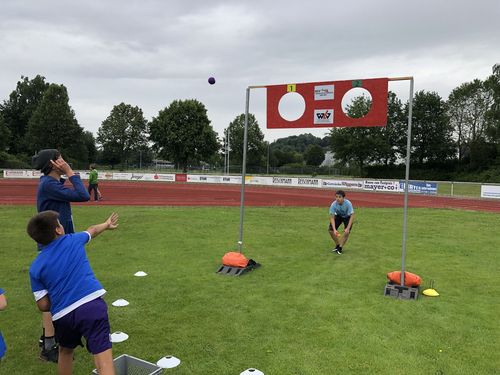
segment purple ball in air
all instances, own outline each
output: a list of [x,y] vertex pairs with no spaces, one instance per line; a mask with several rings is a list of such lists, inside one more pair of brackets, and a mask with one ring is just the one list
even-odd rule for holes
[[208,80],[209,84],[213,85],[213,83],[214,85],[216,81],[214,77],[210,77]]

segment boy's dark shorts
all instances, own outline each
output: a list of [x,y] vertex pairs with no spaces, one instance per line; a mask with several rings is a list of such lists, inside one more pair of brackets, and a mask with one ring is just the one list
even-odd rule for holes
[[62,347],[73,349],[79,345],[83,347],[81,339],[82,335],[86,340],[86,347],[89,352],[95,355],[112,348],[110,337],[110,328],[107,310],[107,303],[101,298],[97,298],[79,307],[73,311],[59,319],[54,321],[56,339]]
[[[335,224],[335,229],[337,230],[342,223],[344,224],[344,228],[347,228],[348,224],[349,224],[350,216],[344,218],[336,215],[334,216]],[[330,222],[328,230],[331,231],[333,231],[333,229],[331,224]],[[352,227],[354,223],[351,225],[351,229],[352,231]]]

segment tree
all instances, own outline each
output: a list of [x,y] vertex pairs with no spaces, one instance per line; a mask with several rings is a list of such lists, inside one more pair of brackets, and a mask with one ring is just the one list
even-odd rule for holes
[[471,152],[471,145],[484,142],[486,134],[488,112],[493,104],[493,95],[487,84],[476,78],[474,81],[463,84],[453,90],[449,96],[447,105],[451,126],[453,127],[457,144],[457,149],[458,159],[461,160]]
[[[303,153],[307,150],[309,146],[314,145],[325,146],[322,139],[311,134],[309,133],[305,134],[295,135],[283,138],[278,139],[274,141],[272,146],[274,150],[280,149],[284,151],[292,151],[296,152]],[[326,147],[329,144],[327,139]]]
[[[380,143],[380,138],[377,133],[377,129],[361,127],[359,128],[346,127],[342,128],[332,128],[330,134],[331,150],[334,154],[335,158],[347,164],[353,161],[362,170],[370,162],[376,158],[374,151]],[[364,116],[369,110],[371,106],[371,100],[364,96],[357,96],[346,108],[346,113],[353,118],[359,118]]]
[[88,162],[92,163],[96,162],[98,153],[94,136],[91,131],[84,131],[82,135],[82,140],[87,150],[88,156]]
[[375,148],[374,149],[374,159],[385,165],[393,164],[400,158],[406,157],[407,133],[407,123],[408,117],[404,113],[404,108],[400,99],[398,99],[395,93],[389,91],[388,96],[388,104],[387,125],[384,127],[372,128],[372,131],[378,136]]
[[271,153],[270,157],[271,161],[271,165],[276,167],[280,167],[287,164],[298,163],[303,163],[303,155],[300,153],[292,151],[284,151],[280,149],[273,150],[274,142],[271,146]]
[[145,148],[148,142],[147,136],[148,128],[148,123],[139,107],[126,104],[122,102],[112,108],[110,114],[102,123],[98,131],[97,139],[103,150],[103,161],[108,162],[113,165],[119,163],[123,164],[128,162],[130,157],[134,154],[134,159],[138,151]]
[[66,88],[62,85],[50,84],[45,92],[41,101],[32,115],[28,124],[28,129],[26,133],[26,141],[29,151],[32,153],[45,148],[57,148],[65,157],[87,163],[88,159],[88,152],[83,141],[83,130],[79,125],[75,117],[74,112],[69,105],[69,100]]
[[497,154],[497,161],[499,161],[500,153],[500,64],[493,65],[493,74],[486,80],[485,85],[492,94],[492,104],[485,116],[487,121],[486,134],[487,140],[491,142],[496,146]]
[[[264,136],[254,115],[249,113],[248,117],[247,152],[247,165],[252,166],[261,166],[265,165],[266,155],[267,149],[264,140]],[[231,164],[241,164],[243,159],[243,150],[244,132],[245,114],[240,114],[228,126],[229,130],[230,156]],[[227,134],[227,129],[224,130],[225,134]]]
[[31,153],[32,150],[27,149],[27,145],[25,141],[25,135],[28,128],[28,124],[31,117],[42,99],[45,92],[49,86],[45,81],[43,76],[38,75],[31,80],[27,77],[22,76],[20,81],[17,82],[16,89],[9,95],[9,99],[0,105],[0,113],[3,115],[6,127],[9,129],[11,136],[8,146],[9,152],[13,154],[24,153]]
[[154,148],[159,152],[160,156],[173,161],[185,171],[190,163],[210,160],[218,150],[220,146],[217,140],[217,136],[210,123],[205,106],[200,102],[194,99],[188,100],[175,100],[167,107],[159,112],[158,116],[153,119],[150,126],[151,135],[150,138],[154,143]]
[[[446,104],[436,92],[426,92],[422,90],[415,94],[413,105],[412,134],[412,160],[421,164],[425,162],[441,163],[453,157],[455,153],[455,144],[452,137],[453,130],[448,117]],[[406,116],[408,112],[408,104],[405,108]]]
[[316,166],[318,166],[324,161],[325,157],[325,153],[323,149],[318,145],[310,145],[306,151],[304,157],[305,160],[307,165]]
[[6,125],[5,124],[2,114],[0,112],[0,152],[7,150],[9,145],[10,139],[10,131]]

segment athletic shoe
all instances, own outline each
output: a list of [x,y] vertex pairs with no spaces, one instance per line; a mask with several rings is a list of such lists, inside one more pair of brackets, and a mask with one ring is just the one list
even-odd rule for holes
[[46,351],[43,347],[41,351],[39,358],[44,361],[56,363],[58,362],[58,355],[59,351],[58,346],[56,343],[51,349],[47,350]]
[[338,247],[336,251],[337,253],[337,254],[341,255],[342,253],[343,252],[341,247],[339,247],[339,249]]

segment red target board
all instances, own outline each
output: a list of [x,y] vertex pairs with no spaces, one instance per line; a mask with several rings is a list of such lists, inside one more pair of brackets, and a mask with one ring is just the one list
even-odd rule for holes
[[[266,86],[267,92],[267,128],[307,128],[330,127],[360,127],[385,126],[387,122],[387,110],[388,78],[318,82],[276,85]],[[360,118],[352,118],[346,115],[342,109],[342,99],[349,90],[357,87],[363,88],[370,92],[372,102],[370,110],[366,115]],[[293,121],[289,121],[280,116],[279,105],[281,98],[291,92],[295,92],[301,95],[305,102],[305,110],[301,117]]]

